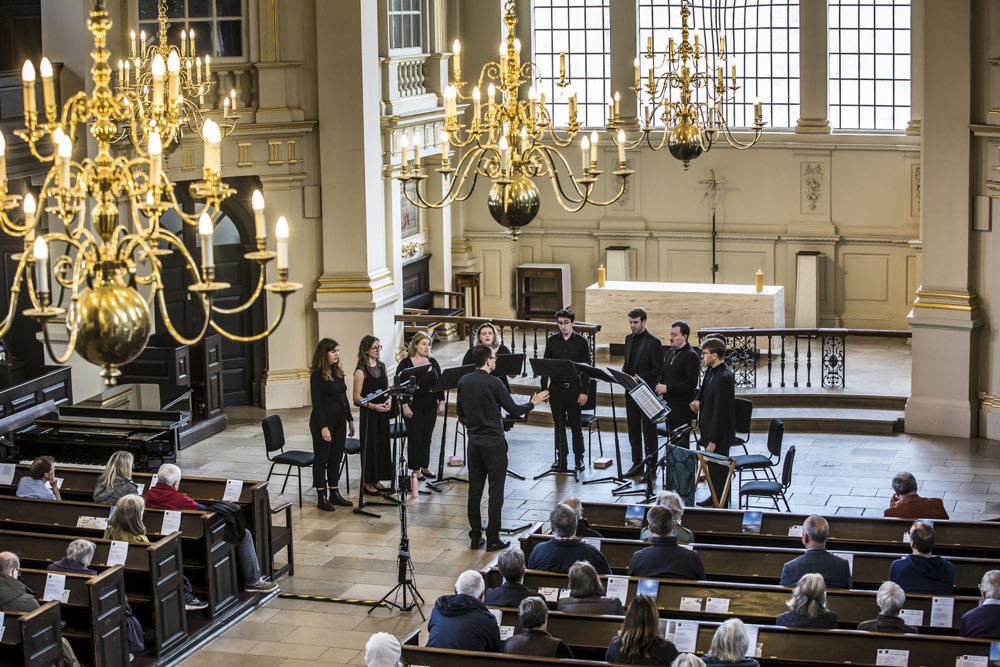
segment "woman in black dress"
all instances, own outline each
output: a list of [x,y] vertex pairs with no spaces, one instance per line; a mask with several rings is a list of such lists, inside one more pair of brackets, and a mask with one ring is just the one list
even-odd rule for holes
[[[493,351],[495,356],[511,354],[511,350],[507,346],[503,344],[499,335],[495,327],[492,323],[487,322],[480,325],[477,330],[476,341],[476,345],[481,344],[489,346]],[[473,364],[473,350],[474,346],[467,351],[463,359],[462,365],[466,365]],[[500,379],[509,391],[509,382],[506,375],[499,374],[494,371],[491,374]]]
[[357,367],[354,373],[354,404],[360,408],[360,419],[359,436],[362,448],[363,469],[362,478],[367,493],[374,494],[387,490],[379,481],[391,479],[393,474],[390,448],[390,412],[393,400],[387,395],[378,402],[372,401],[362,408],[361,401],[365,397],[389,388],[386,366],[378,359],[382,348],[379,339],[371,335],[365,335],[359,346]]
[[404,370],[415,367],[430,365],[431,369],[422,375],[412,398],[403,400],[401,409],[407,429],[407,454],[408,464],[413,476],[420,480],[435,477],[429,469],[431,440],[437,415],[444,415],[445,404],[443,392],[434,392],[433,389],[441,373],[440,365],[431,355],[431,339],[425,332],[416,332],[407,347],[408,356],[397,365],[396,378]]
[[324,338],[317,345],[310,366],[310,386],[312,406],[309,423],[314,448],[313,482],[317,492],[319,509],[326,511],[334,511],[334,505],[349,507],[353,504],[341,496],[339,489],[339,472],[347,436],[354,437],[355,429],[346,392],[345,376],[340,363],[340,345],[332,339]]

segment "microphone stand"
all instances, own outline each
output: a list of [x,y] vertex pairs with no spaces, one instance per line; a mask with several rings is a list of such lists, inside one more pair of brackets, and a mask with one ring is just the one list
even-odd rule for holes
[[[366,500],[365,480],[364,478],[365,462],[370,454],[371,419],[369,416],[365,436],[361,448],[361,480],[358,505],[351,511],[356,514],[378,518],[382,515],[363,509],[369,506],[390,506],[397,505],[398,501],[391,497],[380,494],[376,496],[384,499],[379,501],[374,500],[370,501]],[[364,410],[371,402],[381,403],[386,396],[398,396],[398,390],[395,394],[393,387],[367,395],[358,404]]]
[[644,457],[643,463],[648,469],[644,476],[645,488],[637,490],[613,490],[611,494],[619,498],[627,496],[641,495],[645,497],[640,504],[648,503],[656,496],[655,489],[655,467],[662,466],[665,472],[668,465],[667,456],[658,457],[661,450],[665,451],[668,446],[673,446],[676,441],[690,433],[691,427],[687,425],[683,425],[672,431],[667,439],[663,444],[659,444],[655,451]]

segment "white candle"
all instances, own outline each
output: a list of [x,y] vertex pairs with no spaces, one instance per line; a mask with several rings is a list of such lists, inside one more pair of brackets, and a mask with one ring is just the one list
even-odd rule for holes
[[210,56],[206,54],[205,61],[205,81],[211,81],[211,65]]
[[55,100],[53,70],[51,63],[47,57],[43,57],[40,63],[40,72],[43,83],[43,101],[46,108],[54,107],[56,103]]
[[618,159],[619,163],[624,164],[625,162],[625,134],[623,130],[619,129],[617,134],[618,154]]
[[193,66],[192,59],[188,58],[185,64],[187,79],[187,84],[191,86],[194,82],[192,75],[192,64]]
[[401,164],[404,171],[408,167],[409,153],[409,141],[408,137],[405,133],[400,136]]
[[153,84],[153,107],[161,107],[163,103],[164,85],[164,78],[166,71],[166,65],[161,55],[157,53],[152,60],[151,69]]
[[28,230],[25,238],[29,241],[33,239],[35,234],[34,229],[34,220],[37,207],[35,199],[31,192],[27,192],[24,196],[22,203],[22,209],[24,217],[24,223]]
[[41,293],[49,293],[49,283],[48,252],[47,245],[43,237],[39,237],[35,239],[33,247],[33,252],[36,263],[36,269],[37,291]]
[[202,262],[203,268],[209,268],[214,267],[213,225],[211,219],[208,214],[203,212],[199,219],[198,232],[201,238]]
[[415,167],[419,168],[421,165],[421,158],[422,138],[419,131],[415,131],[413,139],[414,159]]
[[152,188],[160,185],[162,164],[162,143],[161,138],[158,132],[153,131],[149,133],[148,144],[148,151],[150,162],[150,168],[149,183]]
[[6,145],[4,136],[2,132],[0,132],[0,192],[5,191],[6,189],[6,160],[5,153]]
[[231,111],[235,114],[237,107],[237,98],[236,94],[235,89],[231,89],[229,97],[231,102]]
[[501,152],[501,169],[505,175],[509,167],[510,157],[510,153],[509,144],[506,135],[502,135],[498,144]]
[[495,105],[496,89],[495,85],[491,82],[488,87],[488,103],[491,107]]
[[72,153],[73,148],[71,139],[64,135],[60,140],[57,147],[57,161],[60,167],[60,187],[66,190],[70,188]]
[[123,89],[124,85],[124,61],[120,59],[118,61],[118,87]]
[[590,139],[590,160],[591,164],[596,166],[597,156],[598,136],[596,131],[592,131]]
[[186,54],[187,41],[187,35],[186,30],[182,29],[180,35],[180,55],[183,56]]
[[480,120],[481,114],[481,95],[479,87],[475,87],[472,92],[473,104],[473,112],[474,120]]
[[279,270],[288,268],[288,242],[289,230],[287,221],[285,217],[281,215],[276,222],[275,234],[277,241],[277,267]]
[[529,118],[534,119],[535,115],[536,108],[537,92],[533,85],[529,87],[528,95],[529,107]]
[[454,77],[456,82],[460,80],[461,68],[461,44],[457,38],[453,43],[453,56],[452,61]]
[[613,111],[615,120],[618,120],[620,117],[620,105],[621,97],[620,93],[616,91],[614,95],[613,102]]
[[213,119],[207,118],[203,126],[202,135],[204,142],[204,166],[211,172],[216,174],[221,172],[221,132],[217,123]]
[[449,168],[450,152],[449,133],[445,130],[441,130],[440,135],[440,142],[443,166],[445,169]]
[[146,35],[145,31],[140,31],[140,37],[141,47],[139,55],[140,59],[145,58],[146,48]]
[[135,31],[131,29],[130,34],[131,56],[133,58],[137,57],[136,35]]
[[256,234],[256,238],[261,239],[266,238],[266,223],[264,214],[265,202],[263,195],[259,190],[254,190],[252,197],[252,206],[254,213],[255,226]]
[[171,51],[167,61],[167,70],[169,74],[169,83],[168,94],[170,102],[176,102],[180,92],[180,60],[177,51]]
[[130,61],[126,60],[124,63],[124,78],[125,86],[130,85],[130,81],[131,75],[130,71],[131,69]]
[[590,142],[587,136],[583,135],[581,142],[581,159],[582,169],[586,172],[589,167],[589,162]]
[[34,67],[30,60],[26,60],[22,68],[22,74],[24,106],[26,114],[30,112],[36,112],[35,93],[35,72]]

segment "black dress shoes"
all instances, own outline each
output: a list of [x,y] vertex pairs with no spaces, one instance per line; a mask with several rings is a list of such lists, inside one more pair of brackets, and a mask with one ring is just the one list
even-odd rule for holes
[[644,469],[644,465],[640,462],[634,464],[625,472],[624,477],[633,477],[641,475]]
[[575,461],[575,470],[581,472],[585,470],[585,463],[583,457],[577,457]]
[[491,542],[486,544],[486,551],[491,552],[503,550],[510,546],[510,541],[497,540],[496,542]]
[[476,550],[482,548],[486,544],[486,540],[480,535],[474,535],[470,537],[470,550]]

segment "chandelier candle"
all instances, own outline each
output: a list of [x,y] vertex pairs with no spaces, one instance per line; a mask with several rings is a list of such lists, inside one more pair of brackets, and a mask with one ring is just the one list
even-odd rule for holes
[[204,162],[205,170],[213,174],[219,174],[221,171],[221,133],[218,125],[213,119],[207,118],[203,126],[202,135],[204,142]]
[[5,155],[6,145],[4,136],[2,132],[0,132],[0,193],[6,193],[6,159]]
[[254,214],[256,237],[258,239],[266,239],[266,223],[264,213],[265,205],[265,201],[262,194],[259,190],[254,190],[251,199],[252,207]]
[[169,76],[168,96],[171,103],[175,103],[180,93],[180,60],[176,51],[171,51],[167,61],[167,69]]
[[57,160],[60,170],[59,186],[64,189],[69,190],[71,183],[72,149],[73,150],[72,142],[69,137],[64,135],[60,140],[57,147]]
[[32,243],[35,237],[34,226],[34,218],[37,210],[36,201],[32,193],[27,191],[22,202],[22,209],[24,217],[24,224],[29,230],[25,240]]
[[[199,219],[198,231],[201,238],[201,247],[202,265],[204,269],[214,269],[214,264],[213,225],[211,219],[207,213],[202,213]],[[206,271],[206,280],[210,280],[211,276]]]
[[148,147],[148,151],[150,162],[150,174],[149,181],[150,188],[156,188],[160,185],[162,165],[162,142],[158,132],[154,131],[149,133]]
[[39,237],[34,240],[33,250],[36,266],[36,277],[39,293],[46,294],[49,292],[49,258],[47,245],[43,237]]
[[276,222],[275,236],[277,243],[277,267],[279,271],[288,270],[288,242],[289,230],[287,221],[285,217],[281,215]]
[[163,103],[164,85],[164,79],[166,72],[166,66],[162,56],[157,53],[153,58],[151,67],[151,71],[153,80],[153,104],[154,108],[162,107]]
[[40,72],[43,84],[43,101],[46,111],[47,117],[52,118],[55,112],[56,108],[53,74],[53,69],[51,63],[47,57],[43,57],[40,63]]
[[25,114],[30,114],[34,115],[36,112],[35,89],[35,80],[36,76],[34,67],[31,61],[25,61],[22,70],[23,93]]

